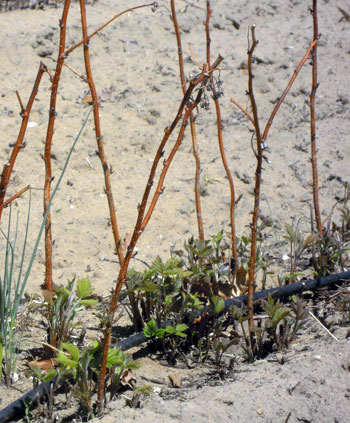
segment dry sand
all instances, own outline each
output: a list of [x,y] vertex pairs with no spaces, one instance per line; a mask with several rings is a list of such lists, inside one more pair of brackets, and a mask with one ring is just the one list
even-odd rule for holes
[[[91,40],[90,49],[95,83],[101,99],[101,121],[107,158],[114,171],[112,182],[119,226],[123,235],[132,231],[140,201],[154,155],[164,130],[174,119],[181,97],[175,35],[170,17],[170,2],[160,1],[156,12],[144,9],[124,15]],[[248,109],[246,60],[248,26],[255,23],[258,42],[254,71],[255,95],[263,128],[277,99],[281,94],[312,40],[311,1],[239,1],[213,0],[211,47],[213,61],[219,53],[225,58],[220,74],[224,95],[221,99],[225,148],[230,168],[234,176],[237,197],[242,194],[236,213],[237,235],[248,235],[252,209],[255,160],[251,145],[252,128],[246,118],[230,101],[231,96]],[[205,387],[167,402],[152,397],[141,411],[120,410],[102,422],[122,421],[205,421],[284,422],[289,412],[294,410],[289,422],[349,422],[349,372],[341,371],[344,361],[350,362],[348,340],[335,344],[329,340],[312,344],[308,353],[300,353],[288,369],[267,362],[236,375],[237,379],[218,387]],[[90,119],[76,148],[52,208],[54,282],[64,284],[67,278],[89,276],[98,293],[105,294],[112,289],[118,272],[100,162],[97,156],[92,119]],[[350,24],[338,8],[350,13],[348,0],[330,1],[319,1],[319,87],[317,91],[317,139],[321,212],[324,219],[344,190],[342,183],[350,180],[349,156],[350,152]],[[310,152],[309,95],[311,83],[311,67],[307,64],[302,70],[274,121],[268,140],[270,164],[264,162],[261,213],[274,221],[282,237],[284,224],[302,217],[305,230],[309,230],[309,205],[312,201]],[[19,90],[23,103],[28,100],[41,59],[53,72],[58,41],[61,6],[39,10],[18,10],[0,14],[0,135],[0,164],[6,163],[21,122],[15,90]],[[190,135],[188,131],[165,181],[165,188],[149,225],[138,243],[138,258],[150,263],[158,254],[167,259],[171,245],[181,248],[186,238],[197,235],[193,189],[194,165]],[[217,144],[215,112],[212,104],[209,111],[201,109],[197,117],[198,142],[202,168],[202,201],[205,232],[207,239],[222,229],[229,232],[229,191]],[[26,137],[27,146],[19,155],[8,191],[10,196],[29,183],[39,190],[33,190],[30,245],[33,246],[42,215],[42,191],[44,176],[43,150],[47,124],[50,83],[45,75],[31,114]],[[89,107],[83,100],[88,92],[86,84],[64,67],[58,96],[56,126],[52,150],[53,174],[57,180],[73,140],[78,132]],[[186,75],[197,74],[199,69],[189,50],[189,42],[199,62],[205,61],[205,1],[179,1],[177,5],[179,23],[182,31]],[[89,33],[115,14],[130,6],[130,1],[98,1],[87,9]],[[68,20],[67,47],[81,40],[78,4],[73,2]],[[44,279],[44,254],[42,245],[27,286],[29,292],[37,292]],[[77,50],[69,56],[68,64],[79,73],[84,74],[82,51]],[[24,224],[28,194],[15,201],[13,209],[22,211],[20,225]],[[324,348],[321,361],[312,359],[320,348]],[[131,266],[141,268],[140,262],[134,261]],[[1,225],[6,228],[6,210]],[[277,252],[281,258],[286,250]],[[264,413],[256,414],[260,406]]]

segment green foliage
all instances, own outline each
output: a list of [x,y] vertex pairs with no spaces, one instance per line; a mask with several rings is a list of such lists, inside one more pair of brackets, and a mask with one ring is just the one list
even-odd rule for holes
[[141,406],[141,400],[142,398],[150,395],[152,391],[152,390],[151,386],[144,384],[140,386],[136,385],[134,385],[134,387],[133,394],[131,398],[125,398],[126,405],[132,408],[140,408]]
[[[143,318],[147,323],[144,329],[145,336],[153,339],[156,345],[165,352],[169,360],[173,363],[176,355],[187,345],[195,345],[195,355],[199,361],[204,361],[212,357],[217,365],[221,363],[223,355],[231,345],[237,343],[237,335],[225,341],[225,327],[228,315],[221,315],[224,308],[224,297],[232,297],[234,290],[234,283],[231,271],[224,268],[226,252],[229,248],[229,244],[225,240],[223,232],[220,232],[209,240],[196,240],[192,237],[184,246],[184,250],[172,250],[172,257],[165,262],[159,257],[152,263],[151,267],[143,272],[130,271],[128,275],[128,292],[124,292],[124,299],[131,292],[135,293],[135,298]],[[258,249],[256,271],[263,270],[263,281],[269,273],[270,260],[263,246],[265,238],[262,234],[261,229],[258,241]],[[243,236],[237,242],[239,253],[243,258],[250,248],[251,239]],[[270,325],[279,325],[280,320],[286,317],[287,310],[283,310],[282,316],[279,305],[270,311],[273,315]],[[172,319],[177,322],[186,321],[186,335],[179,323],[165,327],[161,327],[161,323]],[[209,316],[201,316],[198,320],[198,310],[207,306],[210,311]],[[130,307],[128,313],[133,313]]]
[[16,351],[20,344],[23,331],[23,320],[18,319],[18,315],[22,316],[22,314],[18,313],[21,299],[22,299],[24,281],[22,281],[22,276],[29,224],[30,210],[30,206],[29,208],[27,220],[25,237],[22,248],[21,260],[19,267],[18,276],[15,275],[15,264],[16,246],[18,234],[18,215],[17,218],[14,237],[12,234],[12,209],[10,209],[7,234],[0,228],[1,233],[5,241],[5,247],[3,251],[3,276],[0,275],[0,379],[4,373],[5,382],[8,387],[11,383],[14,370],[15,372],[17,355]]
[[210,307],[214,314],[216,315],[222,312],[224,308],[225,304],[224,299],[221,297],[216,297],[212,295],[209,298],[210,303]]
[[320,236],[314,248],[312,260],[316,276],[321,277],[333,273],[343,272],[349,268],[350,264],[350,205],[349,207],[350,194],[349,190],[346,186],[344,196],[342,201],[342,205],[339,209],[341,220],[340,225],[338,225],[329,218],[327,225],[324,229],[323,236]]
[[[137,306],[145,321],[155,320],[158,325],[167,320],[176,314],[180,320],[185,310],[189,311],[192,306],[193,310],[202,304],[190,293],[184,292],[184,282],[192,275],[192,271],[185,269],[182,261],[177,258],[172,257],[164,263],[159,256],[157,257],[150,268],[143,272],[130,271],[128,274],[127,287],[127,292],[121,295],[121,299],[126,298],[130,293],[134,293],[134,299]],[[130,306],[127,311],[131,314],[136,310]]]
[[233,307],[232,313],[239,323],[242,331],[245,343],[244,349],[249,361],[253,361],[257,358],[262,358],[272,351],[278,351],[287,348],[289,344],[295,337],[298,332],[305,323],[309,316],[308,310],[305,307],[303,300],[299,297],[293,296],[290,306],[286,307],[281,304],[279,300],[275,301],[271,296],[261,301],[262,307],[266,314],[266,318],[254,328],[254,336],[253,340],[247,331],[246,321],[248,320],[247,309],[244,305],[241,308]]
[[3,253],[3,277],[0,276],[0,366],[5,378],[6,386],[12,382],[12,377],[16,367],[17,351],[19,350],[23,332],[25,313],[19,313],[27,282],[34,262],[41,238],[45,228],[45,224],[53,201],[64,176],[72,153],[81,133],[85,126],[92,109],[91,107],[70,149],[57,182],[53,190],[43,218],[32,250],[29,255],[29,259],[25,270],[25,265],[27,241],[29,230],[31,203],[31,188],[29,192],[28,213],[26,223],[23,245],[19,253],[20,261],[17,265],[18,269],[17,277],[15,273],[16,266],[15,259],[17,252],[16,247],[18,231],[18,218],[17,218],[15,234],[12,240],[12,207],[10,207],[7,235],[0,227],[0,231],[5,241],[5,247],[1,251],[1,256]]
[[318,234],[310,234],[305,238],[301,226],[301,219],[299,219],[296,224],[291,225],[287,224],[285,225],[286,235],[282,237],[289,242],[290,250],[290,259],[291,257],[290,273],[287,275],[285,275],[285,279],[288,283],[292,283],[296,275],[298,275],[297,270],[302,255],[307,249],[311,248],[318,238]]
[[[255,268],[255,274],[257,278],[258,272],[262,273],[261,280],[260,284],[261,284],[262,289],[265,289],[266,282],[268,276],[275,275],[270,269],[271,265],[271,261],[269,252],[266,246],[266,239],[267,235],[263,232],[264,224],[258,227],[257,246]],[[248,273],[249,269],[249,261],[251,249],[251,238],[246,236],[242,236],[237,239],[237,250],[242,262],[242,266]],[[238,284],[240,289],[245,288],[242,284]],[[246,285],[246,281],[244,280],[244,285]]]
[[[26,374],[27,377],[32,377],[39,382],[54,381],[57,388],[63,381],[69,384],[80,405],[82,414],[87,419],[93,417],[95,408],[92,399],[97,390],[97,382],[99,373],[101,368],[102,352],[102,346],[100,342],[95,340],[92,345],[82,349],[71,343],[62,343],[57,355],[58,367],[51,367],[48,373],[36,366],[30,364],[30,369]],[[106,389],[109,393],[112,399],[121,388],[121,382],[125,372],[138,368],[140,364],[132,359],[121,351],[118,347],[108,349],[107,366],[108,372],[106,380]]]
[[61,344],[69,341],[75,328],[81,325],[81,321],[75,321],[77,314],[85,309],[93,307],[97,305],[98,301],[92,297],[94,290],[91,283],[88,278],[84,278],[77,281],[75,291],[74,288],[74,280],[68,281],[66,286],[54,286],[53,293],[43,290],[44,302],[38,308],[40,312],[45,318],[48,324],[50,341],[52,345],[59,348]]
[[163,337],[171,335],[178,336],[184,338],[187,336],[184,332],[189,328],[189,326],[183,323],[179,323],[175,324],[172,326],[169,325],[164,328],[158,328],[154,319],[150,320],[152,321],[149,321],[144,329],[144,335],[148,338],[154,337],[160,339],[165,338]]
[[32,401],[31,401],[27,398],[24,399],[25,409],[25,419],[27,423],[30,423],[30,409],[32,405]]
[[[129,271],[127,282],[127,290],[121,293],[121,299],[134,322],[135,303],[137,304],[138,312],[142,315],[143,321],[148,322],[144,329],[144,334],[150,338],[154,338],[163,349],[171,353],[172,361],[177,349],[185,343],[179,341],[187,336],[185,332],[189,326],[191,327],[189,343],[192,339],[192,335],[196,333],[196,328],[187,324],[193,322],[198,310],[206,306],[210,308],[215,315],[219,314],[224,306],[224,300],[219,294],[231,296],[233,285],[231,272],[222,270],[225,259],[225,251],[229,248],[229,244],[225,241],[223,231],[206,241],[196,240],[192,237],[184,246],[184,250],[171,250],[172,255],[165,263],[160,257],[156,258],[150,267],[143,272]],[[173,319],[178,323],[186,319],[186,323],[179,323],[161,329],[161,323]],[[130,297],[131,292],[134,296],[134,305],[128,304],[125,300]]]
[[233,344],[237,343],[237,338],[235,336],[227,342],[226,340],[227,336],[224,332],[224,324],[227,323],[227,316],[223,312],[225,305],[225,303],[222,297],[211,295],[209,299],[209,312],[207,316],[202,315],[200,319],[199,326],[193,325],[191,326],[193,339],[197,339],[197,347],[194,355],[196,355],[198,360],[202,362],[207,361],[213,355],[213,359],[218,369],[221,368],[223,355]]

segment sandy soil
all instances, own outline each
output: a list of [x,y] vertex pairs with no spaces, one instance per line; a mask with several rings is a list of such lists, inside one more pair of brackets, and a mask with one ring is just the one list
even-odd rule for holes
[[[243,423],[276,422],[285,422],[290,412],[289,422],[347,422],[350,410],[350,395],[349,372],[350,354],[349,339],[344,339],[344,327],[334,332],[343,338],[339,343],[322,335],[319,339],[300,340],[300,344],[294,346],[283,356],[285,361],[282,365],[273,354],[265,360],[260,360],[252,364],[238,364],[231,375],[225,381],[205,370],[199,376],[187,370],[187,372],[169,369],[168,374],[181,374],[184,385],[177,389],[172,387],[167,376],[158,371],[152,375],[164,384],[153,384],[153,388],[159,391],[141,402],[141,409],[133,409],[125,405],[125,398],[108,405],[109,415],[101,419],[93,420],[97,422],[111,423],[119,420],[145,422],[213,422],[219,420],[226,423],[234,421]],[[319,332],[317,325],[313,327],[313,332]],[[131,393],[125,393],[127,397],[131,398]]]
[[[161,1],[156,13],[147,8],[124,15],[91,41],[90,47],[95,83],[101,99],[101,124],[108,161],[115,171],[112,178],[113,191],[121,234],[131,233],[153,158],[165,128],[174,118],[182,96],[178,74],[177,47],[168,2]],[[252,127],[246,118],[230,101],[231,96],[248,109],[246,60],[248,26],[255,23],[258,42],[254,75],[255,91],[262,128],[312,39],[311,2],[274,0],[276,1],[213,0],[211,47],[213,61],[219,53],[225,58],[220,74],[224,95],[221,100],[226,154],[234,177],[237,197],[243,195],[236,209],[237,234],[248,235],[252,209],[255,160],[251,146]],[[349,373],[341,370],[345,360],[349,360],[349,345],[344,336],[338,345],[323,339],[311,344],[309,351],[298,353],[289,368],[265,362],[236,375],[238,380],[181,394],[181,399],[147,401],[141,413],[119,408],[124,421],[211,421],[220,416],[223,420],[279,422],[285,420],[292,404],[300,406],[300,414],[294,413],[289,421],[347,422],[344,409],[349,410]],[[96,150],[92,118],[76,148],[52,208],[54,247],[54,282],[61,283],[74,276],[89,276],[99,294],[106,294],[113,286],[118,270],[109,220],[101,166]],[[319,87],[317,91],[317,131],[320,198],[322,217],[326,217],[344,189],[342,183],[350,180],[349,156],[350,110],[350,24],[338,8],[350,13],[348,1],[340,0],[336,3],[319,0]],[[305,65],[275,119],[268,139],[270,164],[264,163],[261,214],[271,218],[283,236],[283,224],[302,217],[305,230],[309,230],[309,205],[312,200],[308,101],[311,82],[311,66]],[[0,14],[0,64],[0,163],[6,163],[21,122],[15,90],[19,90],[23,103],[28,100],[41,59],[53,72],[57,49],[61,11],[59,7],[40,10],[19,10]],[[197,236],[193,188],[194,166],[190,136],[188,132],[167,176],[163,193],[151,221],[138,244],[138,258],[150,263],[158,254],[167,259],[171,245],[179,247],[192,235]],[[205,233],[208,238],[222,229],[228,232],[230,197],[217,143],[214,105],[208,110],[200,109],[197,118],[198,141],[202,170],[202,199]],[[33,187],[30,246],[33,246],[42,215],[42,190],[44,179],[44,164],[41,158],[46,132],[50,87],[49,79],[44,76],[31,116],[26,136],[27,147],[19,155],[8,192],[9,197],[28,183]],[[89,106],[83,102],[88,88],[69,68],[64,68],[58,97],[56,127],[52,151],[53,173],[57,180],[73,140],[80,128]],[[189,50],[189,42],[199,62],[205,61],[205,2],[178,0],[177,5],[179,22],[182,31],[186,75],[197,74],[199,69]],[[87,8],[89,32],[131,4],[125,0],[116,2],[100,0]],[[81,40],[78,4],[73,2],[68,20],[67,47]],[[44,278],[44,254],[41,246],[27,289],[36,293]],[[84,74],[82,50],[76,50],[66,61],[79,73]],[[22,211],[20,225],[24,225],[28,195],[16,201],[13,209]],[[247,397],[254,402],[254,408],[247,407]],[[251,413],[243,416],[241,407],[249,409]],[[287,250],[278,251],[277,262]],[[322,360],[313,359],[320,349]],[[143,267],[139,262],[134,261],[132,267]],[[1,224],[5,229],[6,211]],[[256,414],[260,406],[264,412]],[[174,141],[173,136],[166,154]]]

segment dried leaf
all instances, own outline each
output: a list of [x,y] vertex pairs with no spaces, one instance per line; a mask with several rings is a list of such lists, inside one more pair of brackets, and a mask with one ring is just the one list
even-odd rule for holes
[[120,383],[124,388],[128,388],[133,390],[134,386],[134,385],[136,382],[136,380],[133,375],[131,371],[127,369],[125,369],[122,374],[120,381]]
[[48,373],[51,368],[58,365],[58,363],[56,359],[47,359],[43,360],[35,360],[27,362],[28,365],[31,366],[39,368],[47,373]]
[[180,388],[181,386],[181,378],[179,374],[170,374],[168,376],[171,382],[172,386],[172,387],[176,388]]
[[304,246],[306,247],[310,246],[313,242],[317,240],[319,235],[317,234],[309,234],[305,240],[304,242]]
[[225,299],[228,299],[232,297],[232,287],[228,283],[220,281],[218,281],[218,294]]
[[126,255],[127,251],[127,249],[131,241],[131,234],[128,232],[126,232],[125,236],[121,244],[121,247],[124,255]]
[[235,284],[234,288],[236,293],[238,292],[241,295],[243,293],[247,286],[247,278],[248,270],[242,267],[240,267],[237,271],[236,275]]
[[82,102],[83,104],[87,104],[92,105],[93,103],[93,99],[91,95],[89,95],[91,94],[87,95],[83,98]]

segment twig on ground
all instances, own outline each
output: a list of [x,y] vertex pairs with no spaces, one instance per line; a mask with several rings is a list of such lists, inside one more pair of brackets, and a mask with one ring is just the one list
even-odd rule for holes
[[331,333],[320,321],[309,309],[309,313],[322,328],[333,338],[338,342],[340,341],[336,338],[336,336]]

